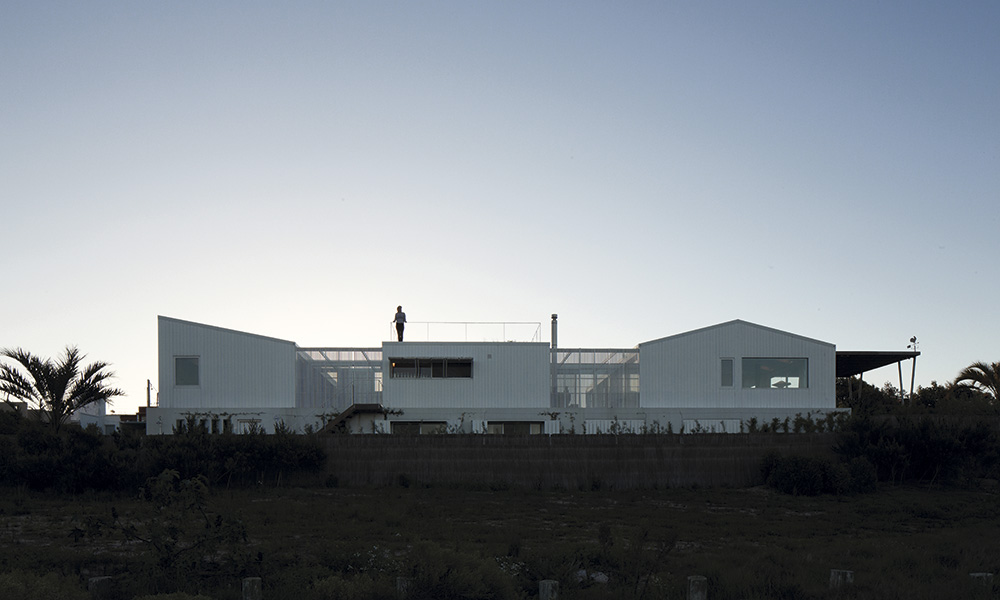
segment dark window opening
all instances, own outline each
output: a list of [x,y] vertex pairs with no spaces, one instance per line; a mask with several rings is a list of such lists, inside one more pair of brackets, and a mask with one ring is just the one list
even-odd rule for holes
[[489,422],[485,433],[499,435],[537,435],[543,432],[543,422]]
[[472,359],[459,359],[449,358],[445,359],[409,358],[390,358],[390,377],[396,379],[472,378]]

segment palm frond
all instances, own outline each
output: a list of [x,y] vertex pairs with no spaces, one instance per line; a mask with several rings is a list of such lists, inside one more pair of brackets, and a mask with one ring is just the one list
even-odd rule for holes
[[991,395],[994,399],[1000,399],[1000,362],[990,363],[978,361],[971,364],[960,372],[953,385],[972,388],[984,393]]

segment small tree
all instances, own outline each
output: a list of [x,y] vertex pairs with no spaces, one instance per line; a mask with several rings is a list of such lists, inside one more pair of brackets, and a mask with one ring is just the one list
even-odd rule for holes
[[0,350],[0,355],[14,361],[18,368],[5,364],[0,364],[0,391],[8,395],[8,403],[11,398],[25,402],[38,409],[41,418],[49,423],[54,430],[58,430],[76,410],[125,394],[121,390],[107,386],[114,373],[108,370],[108,363],[96,362],[82,367],[84,357],[76,347],[68,346],[63,356],[56,361],[49,359],[44,360],[20,348]]

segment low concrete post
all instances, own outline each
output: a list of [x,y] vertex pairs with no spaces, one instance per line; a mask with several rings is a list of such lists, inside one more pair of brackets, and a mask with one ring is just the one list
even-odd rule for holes
[[397,597],[401,599],[401,600],[407,598],[412,580],[413,579],[409,577],[397,576],[396,581],[396,585]]
[[707,592],[707,578],[699,575],[687,576],[688,588],[688,592],[687,596],[688,600],[707,600],[708,595]]
[[260,577],[251,577],[242,579],[242,594],[243,600],[262,600],[262,582]]
[[834,589],[850,585],[854,583],[854,572],[850,570],[831,569],[830,573],[829,588]]
[[88,579],[88,591],[94,600],[103,600],[112,597],[114,590],[114,578],[110,576],[102,576],[98,577],[92,577]]
[[559,593],[559,582],[556,580],[541,580],[539,583],[539,600],[557,600]]
[[990,572],[978,572],[974,573],[969,574],[973,581],[979,583],[985,587],[992,587],[993,580],[994,574]]

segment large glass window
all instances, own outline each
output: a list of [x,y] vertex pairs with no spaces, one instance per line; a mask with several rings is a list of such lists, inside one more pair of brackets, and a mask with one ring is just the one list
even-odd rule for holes
[[390,377],[396,379],[437,378],[472,378],[472,359],[460,359],[450,358],[446,359],[412,358],[390,358]]
[[199,363],[199,357],[175,357],[175,386],[197,386],[200,384]]
[[742,388],[802,389],[808,388],[808,358],[743,358],[741,363],[742,369]]

